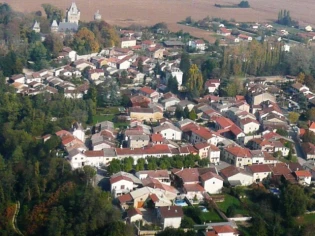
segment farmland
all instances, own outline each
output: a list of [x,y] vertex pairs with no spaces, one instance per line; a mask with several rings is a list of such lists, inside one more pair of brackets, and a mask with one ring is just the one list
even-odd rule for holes
[[[207,16],[214,17],[220,17],[229,20],[233,17],[236,21],[257,22],[269,21],[277,18],[278,11],[285,8],[290,11],[293,18],[297,19],[302,23],[315,24],[315,19],[311,16],[315,9],[314,0],[303,0],[299,1],[291,0],[264,0],[251,0],[250,3],[251,8],[245,9],[233,8],[216,8],[213,4],[238,4],[240,0],[131,0],[127,1],[123,0],[108,0],[104,1],[88,0],[76,0],[76,3],[81,10],[81,16],[82,20],[88,21],[93,19],[93,15],[98,9],[104,20],[113,25],[126,26],[133,24],[148,25],[152,25],[159,22],[166,22],[172,31],[176,31],[181,29],[198,37],[203,37],[211,41],[211,36],[201,30],[189,28],[183,25],[178,25],[177,22],[182,20],[189,16],[196,20],[201,19]],[[11,0],[4,0],[8,3],[16,10],[24,12],[27,11],[29,12],[41,9],[41,4],[49,1],[45,0],[29,0],[25,1]],[[65,9],[70,6],[71,0],[66,1],[62,0],[55,0],[51,3],[60,8]]]

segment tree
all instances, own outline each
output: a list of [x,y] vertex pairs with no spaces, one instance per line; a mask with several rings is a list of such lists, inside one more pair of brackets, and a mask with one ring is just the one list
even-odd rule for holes
[[188,75],[191,64],[190,66],[190,59],[189,54],[185,53],[184,52],[181,56],[180,64],[179,67],[180,69],[183,73],[183,79],[182,83],[185,85],[188,79]]
[[58,36],[60,35],[54,34],[48,34],[45,38],[44,44],[45,46],[52,55],[53,58],[57,57],[62,50],[64,45],[62,39]]
[[256,218],[254,221],[253,226],[252,228],[255,235],[260,236],[268,236],[268,232],[267,231],[265,222],[260,218]]
[[216,60],[211,58],[209,59],[208,59],[204,62],[201,64],[201,68],[202,74],[204,79],[208,79],[214,77],[214,69],[218,68],[218,64]]
[[303,142],[309,142],[315,144],[315,134],[311,131],[307,129],[305,132],[305,133],[302,137]]
[[248,2],[249,1],[242,1],[237,5],[241,8],[250,8],[250,6]]
[[315,121],[315,108],[314,107],[312,108],[308,110],[307,109],[306,115],[307,119],[313,121]]
[[175,115],[175,117],[179,120],[185,116],[183,115],[185,115],[183,110],[180,106],[176,106]]
[[286,159],[290,161],[291,159],[292,161],[292,156],[293,158],[292,153],[292,148],[290,148],[289,152],[286,158]]
[[194,64],[190,67],[188,75],[188,80],[186,86],[188,90],[193,97],[198,97],[203,90],[203,78],[201,73],[199,70],[199,69],[196,64]]
[[123,95],[121,100],[121,104],[122,106],[128,108],[126,107],[131,107],[132,105],[130,99],[127,95]]
[[305,213],[307,201],[307,197],[304,192],[303,188],[302,188],[298,185],[293,185],[289,184],[286,188],[281,191],[281,198],[282,208],[286,217],[295,217],[301,215]]
[[194,109],[192,109],[189,113],[189,119],[193,120],[193,121],[197,119],[197,115]]
[[22,59],[18,57],[16,53],[14,51],[10,51],[7,55],[2,58],[0,58],[0,65],[4,76],[9,76],[22,73],[23,67],[23,63]]
[[179,93],[178,92],[178,82],[176,78],[175,76],[175,79],[172,75],[168,80],[168,86],[167,86],[170,91],[175,94]]
[[142,73],[143,71],[143,59],[140,57],[137,64],[138,71]]
[[61,22],[64,17],[63,11],[54,6],[50,4],[42,4],[42,6],[46,14],[48,20],[51,22],[54,20],[58,21],[56,22]]
[[189,114],[190,112],[188,107],[187,105],[184,109],[184,113],[183,118],[189,118]]
[[187,16],[189,17],[186,17],[185,21],[187,24],[191,24],[192,23],[192,19],[191,16]]
[[297,124],[295,123],[299,120],[300,114],[296,112],[289,112],[288,117],[288,118],[290,122],[290,123],[295,124]]
[[297,82],[302,83],[300,84],[304,84],[305,74],[302,72],[300,72],[297,76]]
[[83,54],[94,52],[98,52],[99,50],[99,44],[95,37],[94,33],[87,28],[85,27],[83,27],[75,34],[72,45],[74,49],[78,51],[78,53]]
[[121,170],[120,161],[121,160],[115,159],[111,161],[110,164],[107,169],[108,173],[111,175],[120,171]]
[[227,209],[226,213],[227,217],[234,217],[236,213],[236,211],[235,206],[231,205],[233,206],[229,206]]
[[191,218],[187,216],[184,216],[181,222],[181,226],[179,227],[184,228],[193,228],[195,224],[194,220]]
[[83,169],[86,179],[87,182],[85,183],[87,184],[95,177],[96,173],[95,167],[94,169],[93,167],[86,165],[88,166],[84,166]]
[[277,129],[276,133],[282,136],[287,137],[288,135],[288,134],[287,130],[285,130],[280,128],[278,129]]

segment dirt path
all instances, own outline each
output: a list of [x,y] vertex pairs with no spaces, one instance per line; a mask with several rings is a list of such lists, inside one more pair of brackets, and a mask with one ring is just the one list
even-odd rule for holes
[[16,206],[14,215],[12,219],[12,226],[14,231],[18,234],[23,236],[23,235],[19,229],[18,230],[16,219],[18,215],[20,208],[20,203],[18,200],[16,204],[15,204]]

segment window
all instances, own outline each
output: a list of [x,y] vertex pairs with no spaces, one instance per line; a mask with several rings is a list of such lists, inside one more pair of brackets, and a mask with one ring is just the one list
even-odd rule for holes
[[125,189],[125,185],[121,185],[121,189]]
[[74,159],[77,160],[77,158]]
[[215,184],[215,181],[212,183]]

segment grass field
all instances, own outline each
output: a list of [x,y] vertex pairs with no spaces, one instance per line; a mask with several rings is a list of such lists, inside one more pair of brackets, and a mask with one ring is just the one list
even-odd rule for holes
[[303,225],[314,224],[315,220],[315,213],[313,214],[306,214],[303,216],[299,217],[297,221],[301,224]]
[[222,222],[223,220],[218,214],[215,210],[212,210],[208,212],[202,212],[202,213],[199,217],[202,222]]
[[119,113],[118,107],[109,107],[107,108],[98,108],[95,116],[93,116],[93,123],[95,124],[104,121],[110,121],[114,122],[114,124],[115,128],[119,128],[126,127],[130,124],[126,122],[118,122],[114,120],[115,118]]
[[221,202],[217,203],[218,207],[226,214],[227,210],[230,206],[234,206],[235,208],[235,214],[246,215],[248,215],[248,211],[241,206],[241,202],[236,198],[230,195],[225,195],[225,199],[224,202]]

